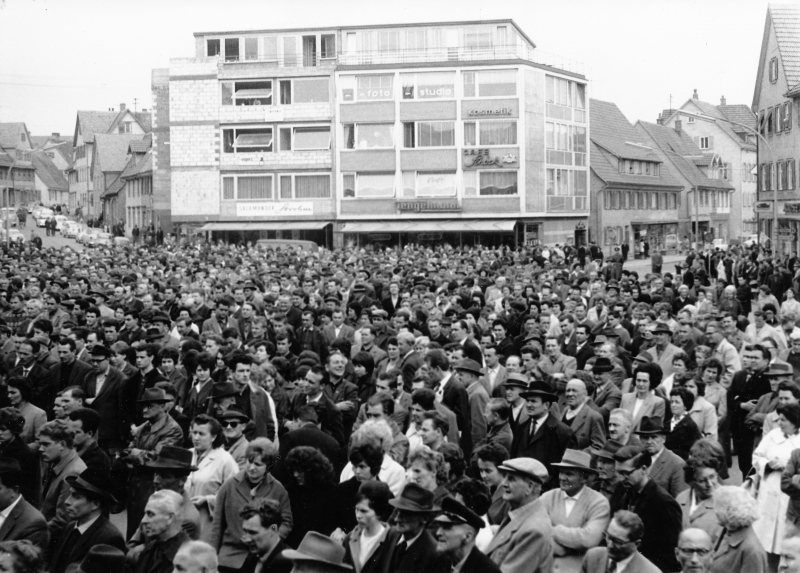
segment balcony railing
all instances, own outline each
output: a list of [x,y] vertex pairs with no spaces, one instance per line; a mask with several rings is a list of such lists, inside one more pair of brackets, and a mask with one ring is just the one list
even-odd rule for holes
[[588,198],[584,196],[547,196],[547,212],[582,212],[588,210]]
[[274,54],[264,55],[263,54],[256,57],[228,56],[223,59],[220,55],[220,60],[227,64],[238,64],[242,63],[247,64],[251,63],[265,65],[278,68],[303,67],[319,67],[334,66],[338,63],[336,55],[323,57],[318,54],[305,55],[301,54],[285,54],[279,57]]

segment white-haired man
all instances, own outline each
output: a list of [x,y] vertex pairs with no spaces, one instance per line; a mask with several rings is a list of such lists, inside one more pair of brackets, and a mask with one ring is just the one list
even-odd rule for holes
[[172,490],[159,490],[151,495],[147,503],[141,525],[143,531],[149,540],[132,569],[133,573],[171,573],[173,569],[173,561],[182,545],[190,541],[189,537],[182,529],[184,497]]

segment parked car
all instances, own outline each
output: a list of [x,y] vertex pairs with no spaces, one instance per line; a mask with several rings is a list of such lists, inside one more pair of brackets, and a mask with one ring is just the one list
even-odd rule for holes
[[113,246],[114,242],[113,237],[110,233],[102,232],[98,232],[94,238],[93,242],[91,243],[95,246]]
[[71,220],[66,220],[60,229],[62,236],[76,238],[78,234],[82,231],[82,229],[79,223]]
[[99,231],[95,229],[87,228],[81,233],[77,237],[80,243],[87,245],[93,245]]
[[36,220],[36,225],[39,227],[44,227],[47,219],[54,215],[53,211],[49,209],[42,209],[37,212],[34,216]]
[[[26,238],[22,232],[15,228],[10,228],[8,231],[8,236],[11,242],[25,242]],[[0,242],[6,242],[6,228],[0,228]]]
[[712,243],[712,247],[714,250],[718,249],[721,251],[727,251],[729,247],[729,246],[726,240],[724,239],[718,238],[720,239],[714,239]]

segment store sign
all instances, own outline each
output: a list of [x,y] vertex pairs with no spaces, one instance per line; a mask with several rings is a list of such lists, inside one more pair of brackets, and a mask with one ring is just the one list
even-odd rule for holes
[[754,206],[754,211],[757,213],[761,213],[772,212],[773,208],[773,204],[770,202],[757,202]]
[[490,118],[515,118],[519,117],[519,101],[516,99],[496,99],[492,100],[466,100],[462,101],[462,117],[475,119]]
[[469,111],[469,116],[472,117],[499,116],[512,116],[514,110],[510,107],[501,107],[499,108],[478,110],[474,109]]
[[392,87],[377,87],[359,88],[357,91],[357,98],[359,101],[382,100],[392,99],[393,95]]
[[461,211],[462,208],[457,199],[450,199],[448,200],[409,200],[405,201],[401,200],[395,203],[397,210],[403,212],[424,212]]
[[800,202],[793,202],[789,203],[783,203],[783,210],[784,214],[800,214]]
[[578,230],[585,230],[586,228],[586,224],[584,221],[581,221],[577,222],[575,229]]
[[463,169],[507,168],[519,168],[517,149],[510,150],[479,148],[481,149],[463,149]]
[[243,203],[241,202],[236,204],[236,212],[238,217],[246,217],[265,216],[269,217],[302,216],[309,216],[314,214],[313,206],[313,202],[253,202]]

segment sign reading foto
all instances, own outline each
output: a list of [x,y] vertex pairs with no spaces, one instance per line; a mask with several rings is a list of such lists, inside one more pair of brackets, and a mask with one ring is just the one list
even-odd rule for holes
[[302,216],[310,216],[314,214],[312,202],[241,202],[236,204],[236,211],[237,217],[248,217],[265,216],[269,217]]

